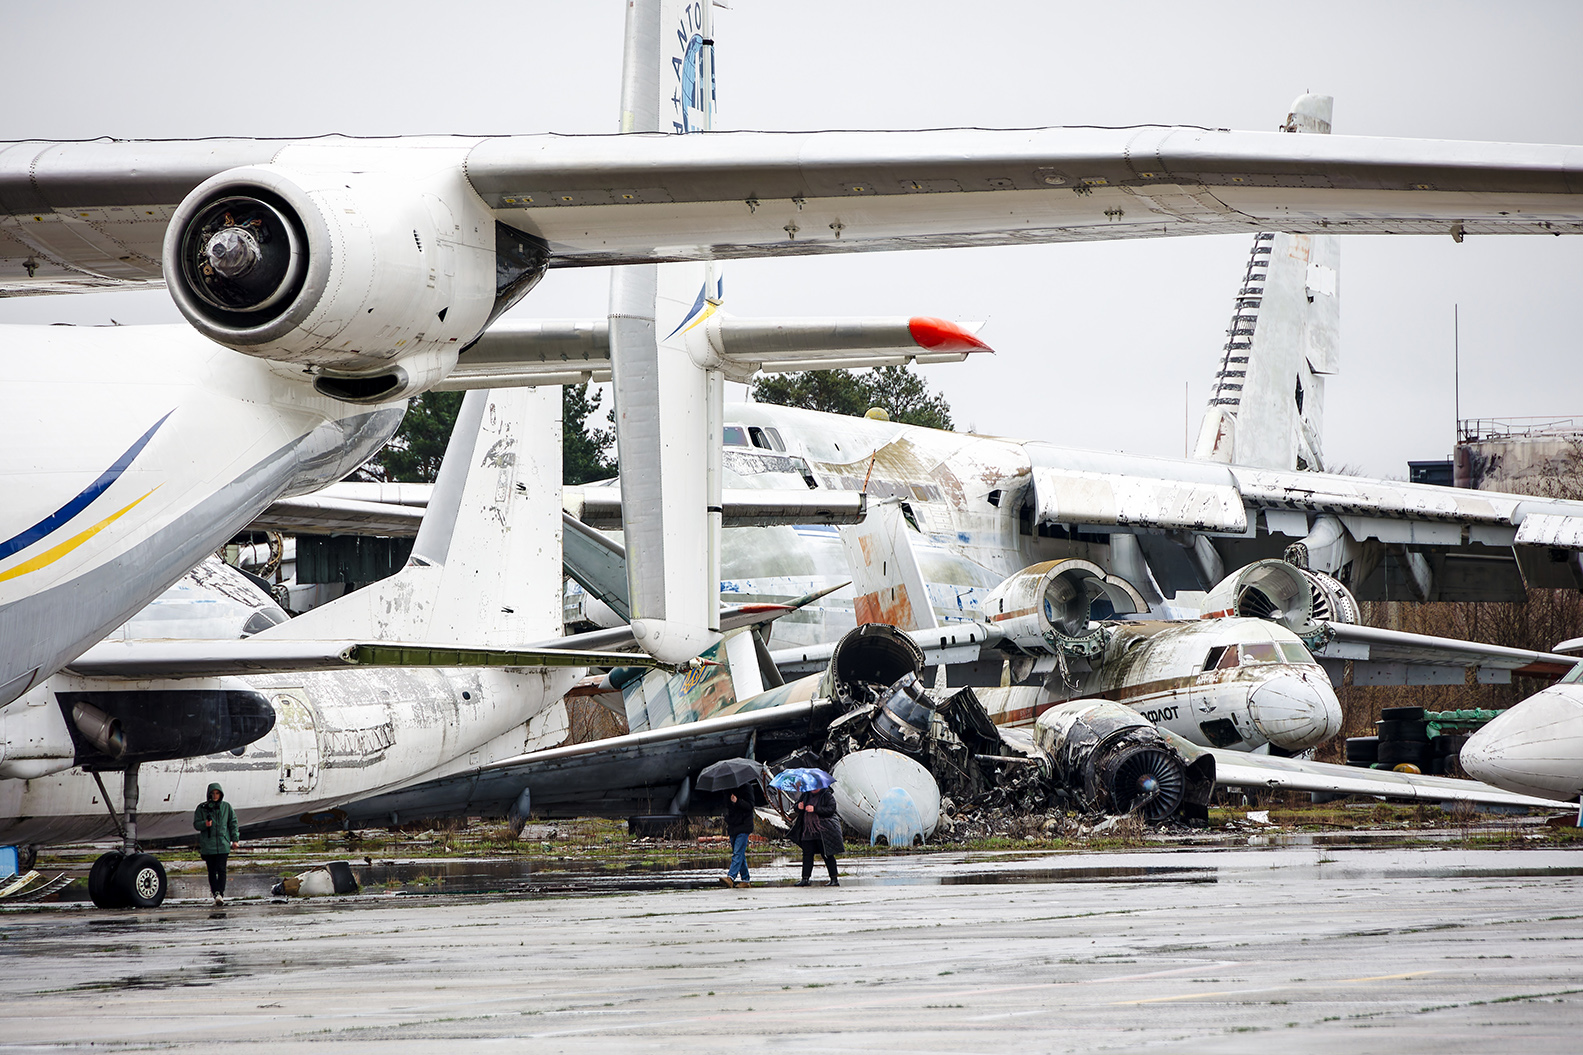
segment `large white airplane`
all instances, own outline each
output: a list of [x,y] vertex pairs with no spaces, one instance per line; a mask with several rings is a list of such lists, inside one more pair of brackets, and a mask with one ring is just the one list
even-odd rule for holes
[[[212,779],[222,782],[244,829],[294,822],[344,802],[401,785],[504,737],[523,749],[558,745],[568,733],[563,696],[589,665],[633,661],[638,657],[571,649],[560,638],[559,398],[553,390],[516,389],[467,395],[412,560],[398,575],[292,620],[239,574],[211,561],[69,667],[0,709],[0,842],[29,844],[123,836],[123,847],[100,857],[90,877],[90,893],[99,905],[155,905],[164,897],[164,870],[137,840],[191,837],[191,811]],[[101,781],[106,772],[124,776],[114,792]]]
[[[0,447],[15,453],[0,478],[0,702],[26,692],[138,609],[277,498],[341,477],[392,433],[405,397],[444,381],[491,322],[551,268],[1260,230],[1384,233],[1572,233],[1583,229],[1583,198],[1568,179],[1573,148],[1250,133],[1145,125],[1140,128],[361,139],[23,142],[0,146],[0,295],[166,285],[189,326],[80,330],[13,327],[1,332]],[[696,322],[712,309],[708,287],[658,291],[658,322],[645,272],[632,271],[613,301],[613,343],[630,509],[645,511],[634,555],[635,621],[656,651],[684,656],[717,621],[713,588],[679,583],[711,563],[711,483],[683,481],[676,466],[710,464],[710,388],[735,365],[715,354],[693,363],[664,321]],[[646,35],[633,49],[664,56],[662,90],[624,96],[628,129],[667,127],[705,114],[712,94],[712,40],[692,15],[708,6],[654,2],[630,9]],[[621,351],[626,335],[658,328],[659,351]]]

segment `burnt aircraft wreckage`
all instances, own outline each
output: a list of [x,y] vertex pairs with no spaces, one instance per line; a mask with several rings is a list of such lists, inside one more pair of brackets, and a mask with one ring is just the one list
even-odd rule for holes
[[[996,725],[971,687],[945,694],[925,689],[919,677],[925,662],[924,651],[907,635],[886,624],[866,624],[849,633],[840,643],[828,668],[828,695],[836,715],[810,745],[775,766],[803,765],[812,761],[839,772],[838,801],[853,798],[841,784],[874,784],[865,770],[887,764],[886,753],[901,753],[926,769],[941,794],[956,802],[1013,808],[1019,812],[1135,813],[1149,821],[1163,821],[1179,815],[1204,818],[1213,784],[1213,758],[1206,757],[1193,768],[1155,725],[1127,706],[1104,700],[1084,700],[1048,710],[1035,725],[1033,734]],[[849,822],[874,820],[873,813],[848,808]],[[939,802],[919,804],[921,816],[939,813]]]

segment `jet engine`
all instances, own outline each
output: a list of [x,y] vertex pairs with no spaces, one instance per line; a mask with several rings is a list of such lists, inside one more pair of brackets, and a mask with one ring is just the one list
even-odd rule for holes
[[1083,559],[1065,559],[1035,564],[1008,577],[987,596],[982,605],[983,617],[1003,633],[1007,641],[1026,652],[1093,656],[1104,650],[1104,631],[1090,622],[1147,610],[1148,604],[1130,583]]
[[1328,574],[1301,569],[1283,560],[1267,559],[1248,565],[1222,581],[1206,595],[1202,608],[1204,618],[1238,616],[1272,620],[1294,632],[1310,648],[1321,646],[1327,635],[1324,622],[1357,623],[1359,616],[1358,603],[1348,589]]
[[225,347],[263,358],[304,365],[320,393],[349,402],[378,403],[421,392],[446,376],[460,351],[543,276],[549,252],[540,240],[497,222],[461,174],[461,153],[450,149],[414,150],[370,164],[343,144],[295,145],[270,164],[233,169],[209,178],[186,196],[167,226],[162,263],[167,285],[179,309],[197,330]]
[[1158,728],[1137,712],[1121,704],[1103,700],[1079,700],[1053,707],[1039,716],[1034,733],[1039,747],[1049,753],[1057,781],[1078,794],[1090,809],[1115,814],[1136,812],[1149,821],[1163,821],[1178,812],[1187,801],[1207,803],[1214,776],[1210,768],[1206,784],[1203,774],[1191,769]]

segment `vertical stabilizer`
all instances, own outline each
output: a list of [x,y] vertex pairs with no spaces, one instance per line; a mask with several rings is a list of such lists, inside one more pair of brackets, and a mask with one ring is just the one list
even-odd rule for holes
[[467,392],[408,564],[398,573],[258,635],[294,638],[381,640],[510,647],[561,635],[561,403],[558,387]]
[[911,545],[912,530],[908,525],[899,499],[892,498],[873,503],[863,523],[838,529],[846,554],[853,582],[855,619],[858,624],[883,623],[905,630],[933,629],[938,625],[921,568]]
[[[721,287],[706,262],[616,269],[612,276],[609,328],[632,623],[638,644],[651,654],[670,661],[684,660],[718,639],[719,452],[724,383],[718,372],[695,360],[687,349],[687,333],[705,322],[718,308]],[[714,99],[710,0],[634,0],[629,4],[622,95],[622,131],[688,134],[711,128]]]
[[[1339,371],[1339,245],[1334,237],[1263,232],[1256,235],[1238,293],[1228,336],[1193,456],[1199,459],[1267,468],[1323,470],[1322,424],[1324,378]],[[1324,135],[1330,131],[1332,100],[1329,96],[1305,95],[1296,100],[1282,131]]]

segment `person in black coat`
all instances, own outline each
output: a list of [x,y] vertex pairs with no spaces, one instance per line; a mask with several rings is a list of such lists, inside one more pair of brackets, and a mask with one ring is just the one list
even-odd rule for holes
[[751,786],[743,786],[729,792],[725,818],[727,833],[732,845],[732,857],[728,871],[721,881],[727,887],[752,885],[745,856],[749,840],[754,827],[753,792]]
[[829,877],[827,886],[839,886],[835,857],[845,849],[840,820],[836,816],[836,805],[833,790],[827,787],[816,791],[803,792],[796,803],[796,814],[790,828],[790,838],[801,844],[803,851],[802,877],[797,886],[809,886],[816,851],[822,855]]

